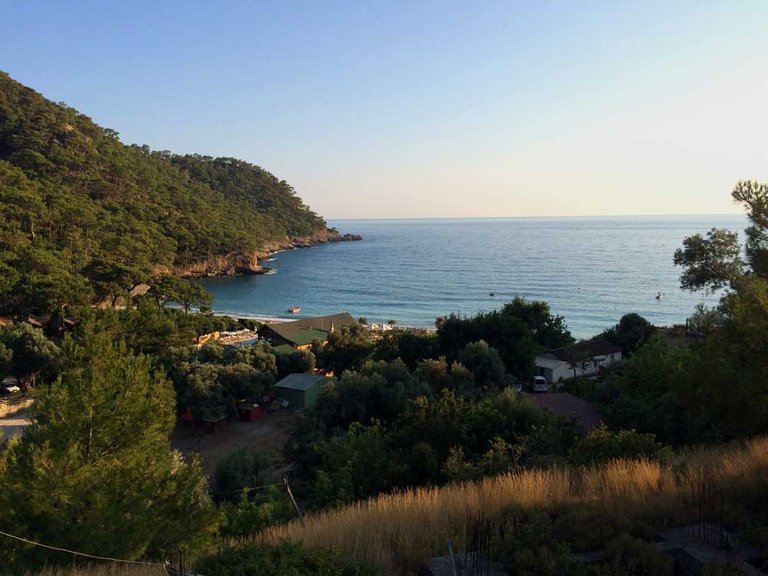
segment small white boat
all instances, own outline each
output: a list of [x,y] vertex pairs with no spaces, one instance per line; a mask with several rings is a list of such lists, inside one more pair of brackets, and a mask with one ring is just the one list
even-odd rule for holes
[[659,300],[663,298],[663,293],[659,291],[658,290],[655,297],[658,301]]
[[288,309],[287,312],[293,314],[298,314],[301,310],[302,309],[298,306],[293,306]]

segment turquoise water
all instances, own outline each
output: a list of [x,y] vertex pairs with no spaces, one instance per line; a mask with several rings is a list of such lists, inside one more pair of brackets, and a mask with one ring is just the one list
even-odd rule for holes
[[[270,264],[277,272],[271,275],[201,280],[214,295],[214,311],[239,315],[295,317],[285,312],[292,306],[301,306],[301,317],[345,311],[378,322],[394,319],[399,323],[414,326],[434,326],[435,318],[452,312],[469,315],[499,307],[516,295],[548,301],[554,313],[561,314],[576,337],[589,337],[616,323],[625,312],[637,312],[659,326],[683,322],[698,302],[715,303],[716,297],[679,291],[679,270],[672,264],[673,254],[685,236],[718,226],[743,231],[747,221],[742,215],[706,216],[392,220],[341,220],[328,222],[342,231],[364,235],[364,241],[338,243],[278,253]],[[657,291],[665,293],[661,301],[655,298]]]

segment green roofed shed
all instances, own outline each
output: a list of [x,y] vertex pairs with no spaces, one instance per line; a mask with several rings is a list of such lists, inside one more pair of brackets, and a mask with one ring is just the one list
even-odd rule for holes
[[276,393],[278,397],[288,400],[290,409],[303,409],[312,407],[316,401],[321,389],[327,380],[324,375],[303,374],[291,374],[286,377],[275,384]]
[[297,332],[291,337],[291,341],[298,347],[309,345],[316,341],[325,342],[328,338],[328,333],[324,331],[310,328],[307,328]]
[[283,354],[289,354],[296,351],[297,349],[288,344],[283,344],[281,345],[275,346],[271,349],[274,353]]

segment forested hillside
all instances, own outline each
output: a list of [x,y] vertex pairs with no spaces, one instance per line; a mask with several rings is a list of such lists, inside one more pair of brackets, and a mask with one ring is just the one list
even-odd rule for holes
[[73,108],[50,101],[0,72],[0,301],[9,312],[42,311],[65,304],[82,303],[93,297],[114,296],[166,269],[182,269],[197,265],[199,270],[206,270],[206,262],[251,264],[253,255],[264,247],[290,241],[289,237],[328,236],[323,219],[303,204],[289,184],[257,166],[236,159],[175,155],[165,151],[151,151],[148,147],[122,144],[114,130],[101,127]]

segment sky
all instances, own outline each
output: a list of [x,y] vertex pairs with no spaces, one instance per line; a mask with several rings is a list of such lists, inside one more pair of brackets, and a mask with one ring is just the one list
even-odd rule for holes
[[0,69],[54,101],[68,103],[103,126],[119,131],[122,142],[149,145],[152,149],[242,158],[290,182],[307,204],[326,218],[476,217],[654,214],[721,214],[741,211],[729,196],[738,179],[768,180],[768,1],[631,1],[601,0],[356,1],[162,1],[0,0]]

